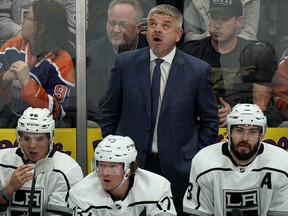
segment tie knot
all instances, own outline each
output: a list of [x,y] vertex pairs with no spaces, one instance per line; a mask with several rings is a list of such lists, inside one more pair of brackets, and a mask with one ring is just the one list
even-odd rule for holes
[[165,60],[158,58],[156,59],[155,60],[157,66],[158,66]]

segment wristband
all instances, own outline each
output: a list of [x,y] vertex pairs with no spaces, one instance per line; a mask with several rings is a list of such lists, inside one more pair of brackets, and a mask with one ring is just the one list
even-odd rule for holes
[[5,201],[9,202],[12,198],[12,196],[8,196],[6,192],[5,191],[4,187],[2,187],[1,190],[1,195]]

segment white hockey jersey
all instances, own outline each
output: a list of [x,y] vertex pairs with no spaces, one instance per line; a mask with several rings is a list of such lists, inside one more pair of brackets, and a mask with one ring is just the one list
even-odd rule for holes
[[[33,216],[66,215],[72,215],[72,207],[70,207],[68,203],[69,189],[83,178],[83,174],[81,168],[74,159],[64,153],[56,151],[51,151],[48,157],[54,159],[54,168],[52,172],[47,172],[39,174],[36,179],[33,207]],[[23,154],[20,148],[8,148],[0,151],[0,188],[7,184],[16,168],[24,164]],[[3,212],[0,211],[0,215],[13,216],[24,216],[28,215],[27,213],[30,196],[32,179],[26,183],[17,191],[13,194],[13,198],[9,203],[7,210],[1,205]]]
[[70,190],[70,199],[77,207],[75,208],[74,215],[85,215],[93,216],[91,215],[119,216],[160,215],[176,215],[176,211],[173,203],[171,190],[169,181],[159,175],[138,168],[135,174],[133,186],[132,186],[125,199],[114,202],[109,193],[104,190],[102,186],[99,178],[96,172],[92,172]]
[[284,150],[278,147],[265,143],[261,144],[257,157],[247,166],[238,166],[232,162],[231,156],[228,147],[228,142],[224,143],[218,143],[207,147],[202,150],[193,158],[190,175],[189,185],[185,194],[183,202],[184,212],[195,215],[204,215],[227,216],[231,215],[232,211],[242,212],[242,215],[264,216],[269,215],[288,215],[288,153]]

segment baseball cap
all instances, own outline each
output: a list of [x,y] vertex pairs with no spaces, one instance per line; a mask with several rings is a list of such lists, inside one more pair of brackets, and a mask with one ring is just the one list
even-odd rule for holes
[[230,17],[237,16],[243,16],[243,13],[242,4],[240,0],[210,0],[210,4],[209,13],[218,13],[224,16]]

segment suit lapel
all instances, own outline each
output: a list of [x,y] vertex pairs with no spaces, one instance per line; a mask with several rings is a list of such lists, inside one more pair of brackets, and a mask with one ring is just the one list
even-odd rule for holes
[[145,104],[146,110],[149,117],[151,120],[151,102],[150,83],[150,60],[149,47],[148,47],[144,49],[143,50],[138,57],[138,61],[136,67],[138,72],[138,76],[140,88],[140,91]]
[[166,85],[162,102],[161,107],[159,118],[160,119],[163,113],[167,107],[172,98],[174,93],[179,85],[180,85],[180,81],[182,80],[184,73],[184,61],[181,54],[177,48],[176,53],[174,59],[173,59],[171,67]]

